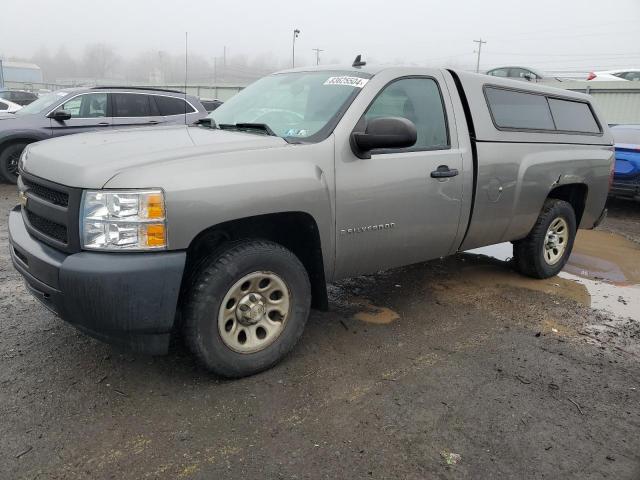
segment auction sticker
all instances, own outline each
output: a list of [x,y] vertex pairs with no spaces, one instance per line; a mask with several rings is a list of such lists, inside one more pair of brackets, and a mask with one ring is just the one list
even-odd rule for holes
[[324,85],[331,85],[350,86],[358,88],[363,88],[369,80],[363,78],[351,76],[337,76],[328,78],[324,83]]

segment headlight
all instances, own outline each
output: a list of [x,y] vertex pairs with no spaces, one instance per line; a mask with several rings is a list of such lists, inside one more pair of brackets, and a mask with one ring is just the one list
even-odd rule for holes
[[166,249],[166,221],[164,199],[164,193],[160,190],[122,191],[100,190],[102,191],[84,191],[82,200],[80,233],[82,248],[96,250],[149,250]]
[[26,161],[28,154],[29,146],[27,145],[23,150],[19,159],[18,164],[18,171],[24,171],[26,165]]

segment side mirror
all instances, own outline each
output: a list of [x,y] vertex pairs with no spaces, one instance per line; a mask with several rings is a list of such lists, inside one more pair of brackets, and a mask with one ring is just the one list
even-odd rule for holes
[[68,120],[72,118],[72,114],[65,110],[56,110],[51,116],[53,119],[60,122]]
[[525,73],[523,76],[523,78],[530,82],[534,80],[535,78],[535,76],[533,74],[529,73]]
[[364,133],[360,132],[353,132],[351,135],[351,145],[354,152],[359,158],[371,158],[370,151],[376,149],[386,149],[405,148],[413,146],[417,140],[417,132],[415,124],[406,118],[398,117],[381,117],[372,119],[368,122]]

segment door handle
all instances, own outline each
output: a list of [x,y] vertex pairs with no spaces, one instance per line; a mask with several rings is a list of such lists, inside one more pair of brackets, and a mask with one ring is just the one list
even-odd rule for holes
[[97,126],[109,126],[111,125],[107,122],[100,122],[102,123],[98,123]]
[[153,120],[152,120],[147,123],[151,125],[156,125],[160,123],[160,122]]
[[439,165],[437,169],[431,172],[430,175],[433,178],[447,178],[457,176],[459,173],[458,169],[451,169],[446,165]]

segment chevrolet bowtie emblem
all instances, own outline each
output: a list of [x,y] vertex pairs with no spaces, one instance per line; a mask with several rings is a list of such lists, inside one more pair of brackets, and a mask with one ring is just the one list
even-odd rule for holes
[[27,197],[23,191],[19,191],[19,204],[24,208],[26,208],[27,204]]

